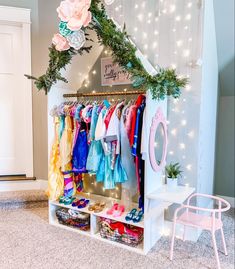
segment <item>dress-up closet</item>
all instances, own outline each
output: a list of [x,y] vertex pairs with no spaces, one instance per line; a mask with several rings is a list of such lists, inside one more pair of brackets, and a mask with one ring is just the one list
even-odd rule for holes
[[[51,224],[83,234],[145,255],[154,245],[161,236],[164,229],[164,210],[177,199],[182,203],[195,189],[187,187],[178,187],[173,193],[169,194],[168,189],[163,186],[163,177],[167,148],[167,101],[159,101],[153,100],[150,92],[145,93],[139,91],[92,93],[83,93],[72,94],[65,91],[62,97],[60,92],[56,88],[51,94],[56,94],[50,106],[50,124],[55,128],[48,131],[54,133],[54,143],[50,146],[49,187],[54,195],[50,197],[49,206],[49,218]],[[129,128],[122,126],[124,122],[123,118],[127,109],[131,110],[133,104],[137,104],[136,121],[139,113],[143,119],[139,123],[140,133],[136,132],[136,123],[133,123],[133,119],[126,125],[134,125],[135,128],[131,139],[128,132],[120,131],[120,128]],[[58,197],[62,188],[64,195],[69,197],[74,196],[88,202],[87,206],[79,208],[67,203],[62,203]],[[145,214],[140,221],[136,222],[126,219],[127,214],[134,208],[141,210]],[[117,216],[108,213],[116,203],[125,207],[121,215]],[[101,184],[105,194],[87,191],[95,184]],[[109,127],[102,126],[102,119],[105,113],[107,119],[112,110],[114,116],[109,119]],[[91,211],[89,206],[97,202],[105,206],[100,210]],[[143,59],[146,69],[155,72],[148,62]],[[63,223],[69,213],[75,218],[67,223]],[[82,214],[83,220],[74,225],[74,220]],[[131,145],[130,152],[126,157],[126,148]],[[108,154],[100,153],[102,149],[107,148]],[[72,157],[68,153],[68,147],[72,149]],[[104,138],[102,128],[106,127],[106,133]],[[127,136],[125,141],[128,143],[123,142],[123,133]],[[141,136],[141,144],[138,144],[138,136]],[[79,117],[83,117],[83,122],[79,123]],[[120,118],[118,111],[122,107]],[[108,103],[111,97],[113,103]],[[94,119],[97,124],[94,129]],[[61,134],[61,128],[64,124],[63,131]],[[62,184],[55,184],[56,180]],[[171,195],[177,193],[176,198]],[[58,189],[53,189],[56,185]]]

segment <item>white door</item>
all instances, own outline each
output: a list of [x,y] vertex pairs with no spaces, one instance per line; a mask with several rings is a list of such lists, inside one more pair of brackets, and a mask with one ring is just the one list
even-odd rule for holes
[[30,144],[32,131],[28,128],[32,126],[32,124],[27,122],[26,111],[27,94],[32,94],[27,92],[24,85],[24,72],[23,74],[25,60],[23,50],[23,32],[21,26],[15,26],[5,25],[0,23],[0,175],[27,175],[27,160],[28,148],[33,146]]

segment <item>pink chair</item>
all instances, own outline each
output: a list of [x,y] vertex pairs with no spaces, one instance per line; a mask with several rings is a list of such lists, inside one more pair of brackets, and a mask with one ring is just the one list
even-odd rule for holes
[[[230,209],[230,205],[228,202],[221,198],[210,195],[195,193],[190,196],[187,201],[186,205],[184,204],[175,211],[174,218],[173,230],[171,246],[170,255],[170,260],[174,259],[173,258],[174,243],[175,235],[176,224],[178,223],[184,225],[184,230],[183,241],[185,241],[185,226],[189,226],[197,228],[211,231],[212,235],[213,244],[218,268],[220,269],[220,263],[219,259],[217,245],[216,243],[215,232],[220,229],[223,245],[225,255],[228,255],[224,235],[223,228],[223,224],[221,218],[221,213],[226,211]],[[193,197],[204,197],[212,199],[218,203],[218,209],[214,209],[204,208],[199,207],[190,205],[190,202]],[[183,210],[184,208],[184,212],[179,216],[178,215],[179,211]],[[209,214],[199,214],[198,211],[203,212]],[[222,205],[226,206],[222,208]]]

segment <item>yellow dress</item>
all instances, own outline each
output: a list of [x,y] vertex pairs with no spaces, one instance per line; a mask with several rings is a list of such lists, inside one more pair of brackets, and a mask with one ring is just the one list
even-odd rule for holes
[[71,171],[72,169],[72,156],[73,138],[73,128],[72,123],[73,125],[72,119],[71,117],[67,115],[65,118],[65,126],[60,142],[60,150],[61,164],[61,168],[62,172]]
[[64,180],[63,175],[61,171],[60,148],[59,150],[59,118],[55,116],[54,119],[54,131],[55,135],[50,157],[49,167],[48,184],[48,191],[47,189],[48,196],[50,200],[57,200],[62,194],[63,196],[64,188]]

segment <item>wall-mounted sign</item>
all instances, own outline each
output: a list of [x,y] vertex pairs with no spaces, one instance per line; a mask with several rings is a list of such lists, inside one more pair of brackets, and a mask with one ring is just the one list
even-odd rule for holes
[[130,74],[128,73],[124,70],[117,64],[113,62],[112,57],[107,57],[105,58],[101,58],[101,82],[102,86],[118,85],[131,84],[132,84],[132,82],[130,78]]

